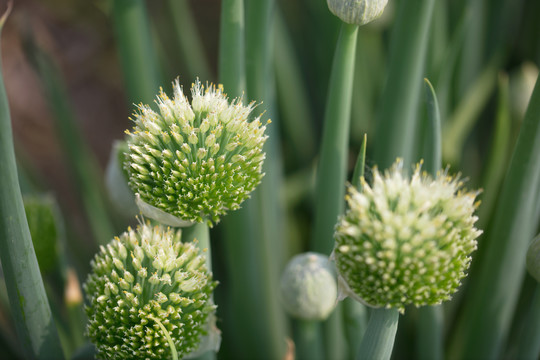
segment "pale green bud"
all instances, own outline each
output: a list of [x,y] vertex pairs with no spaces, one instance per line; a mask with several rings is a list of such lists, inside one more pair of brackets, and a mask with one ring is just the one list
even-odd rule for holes
[[325,320],[335,307],[337,300],[337,287],[335,271],[327,256],[312,252],[308,252],[296,256],[292,258],[286,267],[281,277],[280,287],[282,302],[285,308],[291,316],[302,319],[309,320]]
[[349,24],[364,25],[376,19],[381,16],[387,4],[388,0],[327,0],[330,11],[344,22]]

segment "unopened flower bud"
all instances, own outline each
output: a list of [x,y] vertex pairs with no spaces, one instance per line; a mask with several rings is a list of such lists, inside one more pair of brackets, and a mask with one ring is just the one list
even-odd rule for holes
[[376,19],[381,16],[387,4],[388,0],[327,0],[328,6],[331,12],[338,17],[344,22],[349,24],[364,25]]
[[327,256],[312,252],[308,252],[296,256],[292,258],[286,267],[282,275],[280,285],[282,301],[286,310],[294,317],[306,320],[325,320],[334,308],[336,304],[337,294],[337,287],[335,271]]

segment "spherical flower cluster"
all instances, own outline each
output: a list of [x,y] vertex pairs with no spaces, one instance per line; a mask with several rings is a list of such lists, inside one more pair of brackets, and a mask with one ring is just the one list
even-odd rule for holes
[[[265,155],[262,150],[267,137],[265,133],[266,126],[261,123],[260,116],[249,122],[249,118],[255,103],[244,106],[241,99],[235,99],[230,104],[221,87],[210,86],[206,88],[198,81],[191,87],[192,99],[190,104],[177,80],[174,84],[174,96],[172,100],[162,91],[157,100],[158,112],[142,104],[134,117],[135,126],[132,132],[127,131],[129,150],[125,165],[129,173],[129,185],[143,203],[142,210],[144,215],[155,218],[155,214],[165,213],[185,222],[208,222],[210,226],[229,210],[237,210],[263,178],[262,166]],[[168,220],[157,219],[161,222],[176,226]],[[144,211],[152,207],[157,211]]]
[[402,313],[406,305],[434,305],[449,299],[456,291],[470,264],[470,255],[477,247],[476,239],[482,232],[473,226],[477,219],[473,214],[477,205],[475,201],[476,192],[464,192],[459,177],[451,177],[445,172],[439,173],[435,179],[422,172],[419,164],[410,180],[403,174],[402,163],[396,162],[390,170],[382,174],[375,168],[373,172],[373,182],[371,186],[362,178],[362,191],[349,187],[347,196],[348,210],[338,221],[335,231],[335,245],[333,254],[340,277],[339,283],[346,295],[373,307],[398,308]]
[[364,25],[376,19],[381,16],[387,4],[388,0],[327,0],[330,11],[344,22],[349,24]]
[[84,285],[87,301],[86,311],[88,318],[87,334],[97,348],[99,357],[103,359],[169,359],[175,350],[180,358],[193,351],[198,349],[202,336],[205,335],[207,320],[213,314],[215,307],[210,299],[211,293],[216,285],[206,267],[205,259],[194,243],[181,243],[180,232],[158,226],[142,225],[135,230],[130,229],[101,248],[91,263],[92,270]]
[[296,256],[292,258],[286,267],[282,275],[280,285],[282,302],[285,308],[291,316],[302,319],[309,320],[325,320],[334,308],[336,304],[337,294],[337,288],[335,271],[327,256],[318,253],[308,252]]

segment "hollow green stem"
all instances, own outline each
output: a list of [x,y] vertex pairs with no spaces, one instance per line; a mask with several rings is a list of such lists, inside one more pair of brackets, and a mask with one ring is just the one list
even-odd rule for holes
[[343,23],[336,47],[329,86],[329,90],[325,114],[323,132],[317,176],[316,202],[312,249],[323,254],[330,254],[333,247],[333,231],[338,215],[344,211],[344,200],[346,169],[352,94],[352,89],[358,29],[358,25],[351,25]]
[[244,12],[244,0],[222,0],[221,19],[219,57],[219,81],[224,87],[229,97],[239,97],[244,93],[245,89],[244,32],[245,27]]
[[418,326],[417,355],[418,359],[435,360],[443,359],[443,327],[444,315],[443,308],[440,304],[439,306],[425,306],[418,309]]
[[125,87],[128,93],[128,100],[130,104],[140,103],[151,104],[155,98],[155,95],[158,91],[160,82],[157,67],[157,62],[151,38],[149,23],[144,0],[114,0],[112,8],[113,23],[120,57],[121,67],[124,75]]
[[[204,223],[198,223],[184,229],[183,230],[182,241],[184,242],[197,241],[197,246],[200,250],[205,256],[206,260],[206,265],[209,272],[212,272],[212,255],[210,239],[210,234],[208,224]],[[217,355],[215,351],[209,350],[199,355],[194,358],[196,360],[215,360]],[[213,294],[212,296],[212,302],[213,300]]]
[[540,286],[537,285],[526,317],[528,321],[526,321],[518,347],[517,359],[529,359],[531,360],[538,359],[540,355],[540,322],[537,320],[540,319]]
[[[338,215],[344,211],[344,197],[350,121],[353,78],[358,30],[358,26],[343,23],[341,29],[334,56],[330,81],[324,121],[323,136],[320,153],[320,159],[317,172],[317,182],[315,216],[313,236],[311,247],[314,251],[329,255],[333,247],[333,231]],[[341,359],[346,357],[346,343],[342,319],[342,307],[338,306],[324,324],[324,331],[326,343],[326,357],[334,359]]]
[[363,359],[376,360],[385,360],[390,359],[396,335],[399,317],[399,313],[397,309],[376,309],[372,310],[370,319],[364,336],[362,340],[357,358],[359,360]]
[[206,258],[206,262],[207,268],[211,273],[212,269],[212,260],[210,239],[209,228],[206,223],[197,223],[189,227],[183,229],[182,240],[184,242],[190,242],[196,240],[197,242],[197,246],[204,254]]
[[366,331],[369,317],[368,314],[368,310],[366,306],[350,298],[345,298],[342,303],[343,313],[343,323],[348,344],[349,354],[349,358],[354,358],[355,354],[358,354],[360,343],[359,339],[362,339]]
[[321,322],[314,320],[307,320],[295,319],[293,324],[294,330],[295,351],[296,350],[295,358],[299,360],[320,360],[324,359],[324,355],[322,345],[323,342],[321,328]]
[[[28,359],[63,359],[64,357],[57,331],[45,291],[28,226],[18,179],[15,157],[9,108],[2,74],[0,70],[0,184],[0,250],[0,257],[10,303],[11,311],[15,324],[19,340]],[[11,0],[0,19],[0,32],[11,9]]]

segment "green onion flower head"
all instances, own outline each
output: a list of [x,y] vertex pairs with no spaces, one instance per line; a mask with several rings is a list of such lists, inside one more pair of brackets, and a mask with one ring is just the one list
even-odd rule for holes
[[308,252],[294,256],[287,265],[282,275],[280,284],[282,303],[289,314],[294,317],[307,320],[325,320],[334,308],[337,302],[337,287],[335,270],[333,264],[331,264],[327,256],[312,252]]
[[376,19],[381,16],[387,4],[388,0],[327,0],[330,11],[344,22],[349,24],[364,25]]
[[119,237],[115,237],[107,246],[101,246],[100,250],[91,263],[92,269],[83,287],[85,291],[87,300],[86,312],[88,316],[87,334],[96,346],[99,358],[111,360],[120,359],[171,359],[182,358],[193,352],[201,349],[202,338],[209,330],[207,325],[215,310],[215,306],[210,299],[211,293],[216,285],[206,267],[205,258],[194,243],[184,243],[180,242],[181,232],[159,226],[151,226],[145,223],[134,230],[130,228]]
[[457,290],[471,262],[471,254],[477,247],[477,238],[482,232],[474,227],[477,217],[473,215],[477,205],[475,198],[478,192],[467,192],[462,189],[463,185],[459,178],[449,176],[446,171],[438,173],[435,179],[421,171],[421,164],[417,165],[411,179],[405,176],[402,167],[402,162],[398,161],[383,175],[374,167],[372,186],[362,178],[362,192],[350,186],[346,198],[348,205],[346,213],[340,217],[335,229],[335,243],[333,255],[339,275],[340,297],[349,296],[369,306],[375,307],[398,308],[402,313],[407,305],[421,306],[438,304],[449,299]]
[[539,282],[540,282],[540,234],[535,237],[531,243],[527,252],[526,261],[527,270],[531,276]]
[[250,121],[250,115],[254,107],[254,103],[244,106],[240,97],[229,102],[221,87],[209,86],[205,88],[198,80],[191,88],[192,99],[190,104],[177,80],[174,84],[174,95],[172,99],[161,91],[157,100],[158,112],[145,105],[140,105],[138,111],[134,116],[135,125],[133,131],[127,131],[129,150],[125,165],[129,173],[129,185],[136,195],[138,204],[143,214],[168,225],[183,226],[196,222],[206,222],[210,225],[219,221],[220,216],[231,210],[237,210],[263,178],[262,166],[265,155],[262,149],[267,137],[265,133],[266,126],[261,123],[260,116]]

